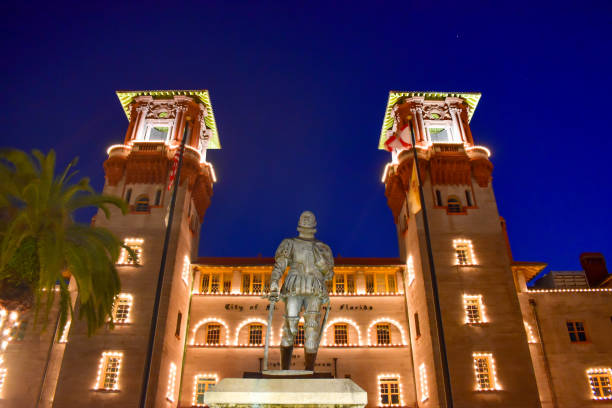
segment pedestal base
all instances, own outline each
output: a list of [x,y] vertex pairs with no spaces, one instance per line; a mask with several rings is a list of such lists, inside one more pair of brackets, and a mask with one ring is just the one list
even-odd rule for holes
[[205,394],[205,404],[212,408],[242,408],[251,407],[262,408],[266,407],[275,408],[279,407],[308,408],[363,408],[367,403],[367,393],[350,379],[289,379],[263,378],[259,379],[245,378],[227,378],[222,380],[211,390]]

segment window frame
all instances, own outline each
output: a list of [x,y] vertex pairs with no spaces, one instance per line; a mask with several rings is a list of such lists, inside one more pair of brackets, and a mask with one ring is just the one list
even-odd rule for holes
[[[591,397],[596,400],[612,400],[612,368],[608,367],[602,368],[590,368],[586,373],[591,391]],[[603,378],[606,381],[602,381]]]
[[[355,271],[343,271],[335,271],[332,281],[331,291],[332,293],[341,295],[346,294],[355,294],[356,292],[355,283],[356,275]],[[338,290],[338,285],[343,285],[343,290],[341,291]],[[338,282],[338,277],[342,277],[342,282]],[[352,290],[349,290],[350,287],[349,282],[353,283],[352,284]]]
[[[385,271],[379,272],[373,271],[375,272],[365,272],[366,290],[366,294],[395,294],[399,292],[396,271]],[[376,280],[378,274],[385,275],[385,290],[378,290],[379,283],[377,279]],[[389,277],[392,277],[393,279],[394,290],[389,290]],[[371,290],[370,289],[368,279],[372,281]]]
[[[590,342],[589,337],[587,334],[586,325],[584,320],[566,320],[566,325],[565,325],[568,335],[570,339],[570,343],[575,344],[582,344]],[[580,324],[582,326],[582,330],[577,330],[576,324]],[[573,330],[570,330],[569,324],[573,325]],[[583,334],[584,339],[580,339],[580,334]],[[576,335],[576,339],[572,339],[572,335]]]
[[[113,305],[112,313],[113,323],[118,324],[122,324],[131,323],[130,316],[132,308],[133,302],[133,295],[125,293],[119,293],[115,298]],[[125,318],[118,318],[120,308],[127,309],[122,311],[121,310],[121,314],[125,314]]]
[[[215,321],[210,321],[205,324],[204,331],[205,329],[204,336],[204,343],[207,345],[221,345],[222,324]],[[217,326],[218,330],[216,334],[216,342],[214,342],[215,333],[210,329],[214,330],[215,328],[210,326]],[[208,341],[211,336],[213,341]]]
[[[376,324],[376,333],[377,345],[392,345],[392,335],[391,324],[387,322],[381,322]],[[385,338],[385,334],[384,332],[386,328],[386,340]]]
[[[482,298],[482,295],[471,295],[463,294],[463,303],[465,315],[465,324],[472,325],[476,325],[480,324],[487,323],[487,319],[484,310],[484,306]],[[475,319],[470,313],[472,310],[475,310],[477,315]],[[470,309],[470,306],[476,306],[475,309]]]
[[[215,375],[201,374],[196,375],[194,380],[194,384],[193,405],[198,407],[205,406],[204,401],[205,394],[213,387],[218,383],[218,377]],[[200,392],[199,385],[205,386],[203,392]],[[201,395],[201,402],[197,401]]]
[[296,334],[294,338],[294,346],[302,347],[304,346],[305,338],[305,332],[304,323],[300,322],[298,324],[298,329]]
[[[253,294],[258,295],[268,293],[270,285],[271,279],[271,271],[241,271],[241,280],[240,289],[242,294]],[[261,291],[254,291],[253,289],[255,282],[255,278],[256,276],[262,280],[260,281],[261,287]],[[245,280],[248,276],[248,289],[245,288]]]
[[[99,362],[98,373],[95,389],[102,390],[111,390],[115,391],[119,389],[119,383],[123,353],[121,352],[112,352],[103,352]],[[110,367],[111,360],[115,360],[115,367]],[[109,368],[114,370],[113,372],[109,372]]]
[[[390,376],[379,377],[378,381],[379,389],[379,396],[380,406],[400,406],[402,398],[401,397],[401,389],[400,378],[397,376]],[[395,396],[396,397],[396,401],[392,398]],[[385,403],[385,396],[387,400]],[[393,389],[393,388],[395,388],[395,393]]]
[[[143,141],[153,143],[167,143],[171,138],[174,128],[174,120],[170,120],[162,119],[164,120],[154,119],[147,119],[143,131],[144,131],[141,139],[135,141]],[[168,127],[168,131],[165,140],[150,140],[151,129],[157,127]]]
[[141,266],[143,263],[143,250],[144,240],[140,238],[128,238],[123,241],[123,245],[130,247],[136,254],[136,260],[130,260],[131,256],[125,248],[121,247],[120,255],[117,261],[117,265],[132,266]]
[[[256,322],[248,324],[248,344],[251,346],[260,346],[264,344],[264,324]],[[254,343],[253,339],[255,337],[257,337],[259,341]],[[257,333],[254,329],[260,331]]]
[[[455,258],[455,266],[473,266],[477,265],[474,253],[473,245],[472,240],[466,239],[453,239],[453,246]],[[463,258],[459,253],[465,250],[465,262],[461,259]]]
[[[473,357],[476,391],[496,391],[500,389],[497,379],[495,363],[492,353],[473,353]],[[478,364],[483,361],[486,364]]]
[[[334,345],[342,345],[346,346],[349,345],[349,327],[348,329],[349,324],[344,322],[338,322],[333,325],[334,333]],[[344,329],[344,333],[339,333],[339,332],[340,327]],[[345,338],[343,343],[343,339],[339,338],[339,336],[344,336]]]
[[[228,271],[219,270],[211,271],[200,270],[199,289],[199,294],[228,294],[231,292],[231,288],[232,272]],[[213,282],[213,275],[219,275],[218,291],[213,292],[211,291]],[[208,289],[204,290],[204,281],[207,276],[208,279],[207,288]],[[226,291],[226,283],[228,283],[228,287]]]

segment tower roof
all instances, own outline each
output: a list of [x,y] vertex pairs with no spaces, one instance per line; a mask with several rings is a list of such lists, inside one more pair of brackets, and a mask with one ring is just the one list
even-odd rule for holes
[[455,97],[463,99],[469,107],[468,118],[470,121],[481,97],[481,93],[475,92],[440,92],[432,91],[428,92],[414,91],[403,92],[397,91],[390,91],[379,142],[379,149],[385,150],[386,133],[393,125],[393,119],[392,110],[395,105],[401,98],[408,97],[423,97],[427,100],[443,100],[447,97]]
[[218,133],[208,90],[142,90],[138,91],[132,90],[121,90],[116,92],[117,96],[129,121],[130,118],[130,112],[129,105],[135,97],[142,96],[151,96],[160,99],[170,98],[176,95],[182,95],[196,97],[199,101],[205,105],[208,113],[204,120],[207,128],[211,130],[212,134],[209,141],[208,149],[221,149]]

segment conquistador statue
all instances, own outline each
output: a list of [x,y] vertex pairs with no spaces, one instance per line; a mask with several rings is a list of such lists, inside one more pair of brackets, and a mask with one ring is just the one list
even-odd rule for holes
[[[294,340],[298,330],[298,323],[302,309],[304,310],[304,337],[305,369],[313,371],[317,352],[320,340],[321,306],[329,303],[326,283],[332,279],[334,262],[330,247],[314,238],[316,231],[316,220],[314,214],[307,210],[300,215],[297,231],[300,233],[297,237],[284,239],[279,246],[275,254],[275,264],[271,275],[270,292],[270,300],[282,299],[285,304],[285,315],[281,343],[281,369],[286,370],[290,369]],[[279,293],[279,281],[288,265],[289,271]]]

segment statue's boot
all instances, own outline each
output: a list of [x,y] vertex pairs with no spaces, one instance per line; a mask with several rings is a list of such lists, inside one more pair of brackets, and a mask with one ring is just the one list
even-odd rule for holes
[[311,353],[305,352],[305,370],[312,371],[314,372],[315,361],[316,359],[317,353]]
[[281,346],[281,366],[282,370],[289,370],[291,366],[291,362],[292,356],[293,346]]

